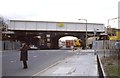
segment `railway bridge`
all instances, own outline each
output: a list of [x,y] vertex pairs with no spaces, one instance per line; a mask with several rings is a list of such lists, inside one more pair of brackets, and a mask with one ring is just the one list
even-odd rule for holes
[[[96,23],[88,23],[72,22],[61,22],[45,21],[36,21],[20,20],[9,20],[8,29],[9,32],[14,32],[11,34],[12,33],[8,33],[4,36],[8,36],[7,37],[8,38],[6,39],[17,41],[15,40],[20,41],[24,41],[32,45],[34,45],[38,47],[40,49],[55,49],[59,48],[58,44],[58,40],[62,37],[67,36],[72,36],[76,37],[80,39],[84,42],[85,42],[86,35],[86,31],[87,33],[87,37],[95,36],[94,35],[95,31],[98,36],[101,33],[105,32],[105,28],[104,24]],[[6,37],[5,37],[3,38],[7,38]],[[86,30],[87,27],[87,31]]]

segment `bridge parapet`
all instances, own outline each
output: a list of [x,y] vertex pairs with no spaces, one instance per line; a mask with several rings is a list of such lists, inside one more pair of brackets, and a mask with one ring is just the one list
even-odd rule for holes
[[[86,30],[86,23],[71,22],[52,22],[48,21],[50,22],[46,21],[33,21],[19,20],[10,20],[9,23],[8,29],[11,30],[27,30],[42,31],[74,31],[85,32]],[[104,24],[94,23],[87,23],[87,31],[90,32],[94,32],[96,28],[98,31],[96,32],[104,32],[105,31],[105,27]]]

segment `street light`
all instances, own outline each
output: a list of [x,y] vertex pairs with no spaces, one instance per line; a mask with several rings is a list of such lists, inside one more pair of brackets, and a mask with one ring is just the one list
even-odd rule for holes
[[87,19],[79,19],[77,20],[82,20],[86,21],[86,40],[85,38],[86,42],[86,46],[85,46],[87,50]]
[[109,21],[112,20],[118,19],[119,17],[116,18],[108,19],[108,27],[109,25]]
[[[108,24],[106,32],[107,36],[109,33],[111,36],[112,32],[111,27],[109,28],[110,25],[109,24],[110,20],[114,20],[120,18],[118,17],[114,18],[108,19]],[[104,58],[105,56],[106,48],[111,46],[108,44],[110,44],[110,40],[109,39],[107,43],[106,39],[104,43],[105,43],[104,46],[105,44],[104,53]],[[111,50],[110,53],[111,55]]]
[[[111,25],[109,25],[111,19],[112,20],[119,19],[120,17],[115,17],[117,18],[113,18],[106,20],[108,21],[108,25],[107,28]],[[108,34],[108,30],[106,30],[106,34]]]
[[94,27],[94,47],[95,45],[94,49],[95,55],[98,54],[97,51],[97,44],[96,39],[97,41],[97,35],[96,37],[98,30],[99,32],[99,29],[95,29]]

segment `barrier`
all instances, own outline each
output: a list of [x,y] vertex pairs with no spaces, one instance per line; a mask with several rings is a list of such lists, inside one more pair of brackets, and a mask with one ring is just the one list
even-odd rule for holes
[[97,58],[98,70],[99,78],[107,78],[104,70],[100,59],[99,60],[99,56],[97,54]]
[[20,42],[18,41],[2,41],[2,50],[16,50],[20,49]]
[[116,45],[116,41],[108,40],[97,40],[99,41],[94,41],[93,44],[92,49],[96,50],[97,51],[117,51],[118,50]]

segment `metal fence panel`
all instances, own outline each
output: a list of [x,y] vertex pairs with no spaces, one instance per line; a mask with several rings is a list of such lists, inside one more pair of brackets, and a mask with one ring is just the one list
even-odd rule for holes
[[117,50],[116,45],[115,46],[116,41],[108,40],[98,40],[100,41],[95,41],[94,40],[92,49],[101,50],[105,50],[103,49],[110,50]]
[[16,50],[20,48],[20,41],[2,41],[2,50]]

